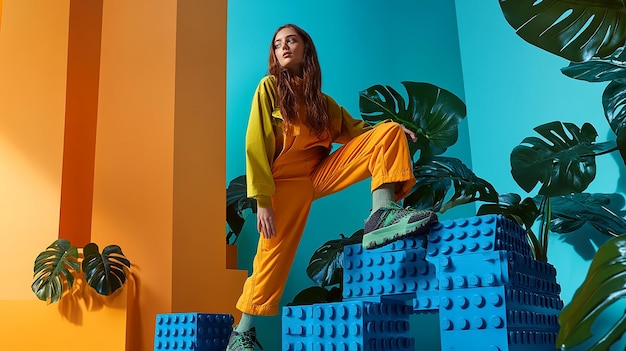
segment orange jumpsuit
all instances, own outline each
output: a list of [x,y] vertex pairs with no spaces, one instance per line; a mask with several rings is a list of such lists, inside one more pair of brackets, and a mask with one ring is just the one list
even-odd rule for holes
[[[256,255],[253,262],[253,271],[246,281],[236,307],[242,312],[253,315],[278,315],[278,305],[300,240],[305,227],[312,201],[339,191],[371,176],[373,190],[386,183],[395,183],[395,201],[400,200],[408,194],[416,181],[412,171],[407,140],[401,126],[394,122],[382,123],[373,128],[368,127],[365,123],[354,119],[330,97],[326,96],[331,118],[331,135],[325,139],[318,139],[305,124],[294,125],[285,132],[282,123],[282,118],[275,104],[275,89],[273,77],[269,76],[261,81],[254,97],[246,139],[248,195],[256,197],[261,207],[267,207],[269,200],[274,210],[277,236],[270,239],[260,236]],[[329,154],[333,142],[346,143],[335,151]],[[301,119],[306,113],[302,107],[298,112]]]

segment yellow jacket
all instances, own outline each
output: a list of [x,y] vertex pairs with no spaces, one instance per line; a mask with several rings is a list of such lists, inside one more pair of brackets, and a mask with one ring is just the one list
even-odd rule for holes
[[[274,194],[275,186],[271,170],[271,166],[274,160],[282,150],[284,145],[290,145],[293,141],[294,136],[286,135],[283,131],[283,120],[279,108],[276,94],[275,77],[267,76],[260,81],[253,98],[249,121],[246,136],[246,161],[247,195],[256,198],[259,207],[267,207],[271,206],[270,197]],[[328,141],[329,151],[332,143],[344,144],[359,135],[372,128],[362,120],[356,120],[342,107],[337,104],[330,96],[324,95],[329,112],[330,120],[330,137]]]

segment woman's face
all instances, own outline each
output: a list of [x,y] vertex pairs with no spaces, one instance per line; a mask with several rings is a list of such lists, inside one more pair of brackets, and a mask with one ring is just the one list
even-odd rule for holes
[[302,39],[293,28],[287,27],[280,30],[276,35],[274,39],[274,53],[279,64],[293,73],[300,76],[302,72],[302,64],[304,55],[305,45]]

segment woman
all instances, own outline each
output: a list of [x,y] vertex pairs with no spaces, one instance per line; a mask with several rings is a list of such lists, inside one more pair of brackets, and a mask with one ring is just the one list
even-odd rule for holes
[[[269,60],[269,75],[262,79],[254,95],[246,137],[247,195],[258,200],[257,227],[261,235],[253,265],[253,273],[246,281],[236,307],[244,314],[231,335],[227,351],[253,351],[257,340],[254,326],[255,316],[275,315],[296,250],[305,226],[312,201],[341,190],[368,177],[372,177],[373,208],[365,224],[363,247],[375,248],[409,235],[417,235],[426,231],[429,225],[438,219],[431,211],[405,210],[395,204],[409,193],[415,182],[412,170],[407,137],[416,142],[415,134],[399,124],[392,122],[382,123],[373,128],[361,120],[355,120],[330,97],[321,92],[321,72],[314,44],[307,33],[296,25],[288,24],[277,29],[271,42]],[[345,144],[330,154],[332,143]]]

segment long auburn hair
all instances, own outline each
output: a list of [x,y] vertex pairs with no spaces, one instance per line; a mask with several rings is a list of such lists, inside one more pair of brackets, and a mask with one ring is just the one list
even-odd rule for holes
[[315,46],[309,34],[301,28],[293,24],[285,24],[277,29],[274,34],[270,43],[269,64],[269,73],[275,77],[277,89],[279,106],[284,121],[288,124],[293,124],[299,120],[295,89],[296,84],[295,75],[285,68],[280,65],[276,57],[274,47],[275,38],[279,31],[285,28],[290,28],[294,29],[304,43],[304,50],[302,66],[302,91],[307,114],[307,120],[303,121],[310,127],[318,138],[322,138],[329,132],[330,126],[330,119],[325,100],[321,91],[322,80],[321,75],[321,70]]

